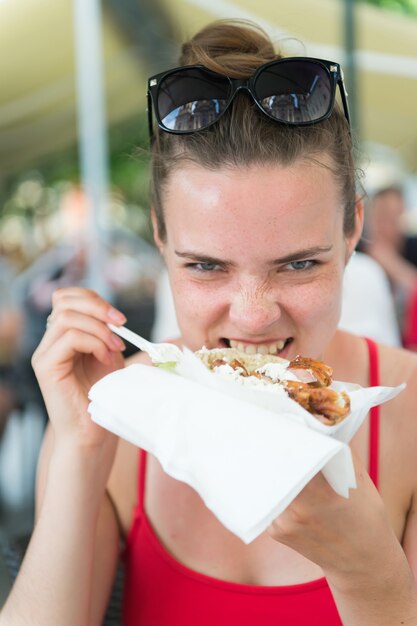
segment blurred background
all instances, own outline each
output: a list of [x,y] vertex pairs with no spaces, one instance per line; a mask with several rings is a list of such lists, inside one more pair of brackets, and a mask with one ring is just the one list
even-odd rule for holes
[[[128,317],[128,326],[146,337],[163,338],[176,330],[161,262],[151,240],[148,198],[148,149],[146,103],[146,76],[177,65],[179,43],[210,21],[221,18],[250,19],[265,28],[284,55],[308,55],[340,62],[344,68],[357,145],[357,164],[363,173],[359,191],[371,207],[361,251],[376,260],[386,281],[394,313],[394,331],[387,340],[414,350],[417,345],[417,120],[417,0],[279,0],[101,0],[0,0],[0,509],[0,539],[30,532],[33,521],[33,487],[37,456],[47,417],[29,361],[42,335],[54,288],[75,284],[91,286],[115,303]],[[0,602],[9,587],[7,573],[0,567]],[[365,307],[363,292],[352,301],[353,314]],[[384,317],[375,300],[369,316]],[[352,274],[350,291],[354,293],[358,280]]]

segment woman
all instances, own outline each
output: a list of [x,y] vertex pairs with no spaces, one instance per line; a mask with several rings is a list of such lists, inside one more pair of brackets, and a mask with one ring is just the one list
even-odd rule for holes
[[[202,346],[236,346],[247,352],[268,352],[290,358],[298,354],[322,358],[334,367],[334,377],[364,385],[409,383],[404,392],[363,425],[351,443],[359,486],[345,499],[336,495],[319,473],[268,530],[247,546],[221,526],[192,489],[164,474],[156,459],[137,450],[89,421],[87,391],[94,381],[123,365],[121,341],[109,332],[106,322],[122,325],[126,319],[96,294],[76,288],[56,292],[48,329],[32,360],[52,419],[40,462],[38,489],[38,520],[23,568],[0,621],[10,626],[29,622],[34,625],[95,626],[102,620],[118,558],[120,535],[126,542],[125,625],[298,624],[389,626],[417,623],[417,592],[412,570],[417,570],[417,524],[415,512],[417,464],[415,452],[417,400],[413,388],[417,367],[414,356],[393,348],[370,346],[362,339],[336,330],[339,317],[343,270],[362,232],[362,205],[356,198],[350,134],[342,78],[337,64],[306,59],[268,64],[278,59],[267,36],[255,28],[237,23],[218,23],[208,26],[183,47],[180,65],[205,65],[154,77],[149,81],[153,112],[160,127],[152,129],[152,199],[155,239],[168,267],[181,334],[179,342],[194,350]],[[224,113],[224,94],[230,83],[211,71],[243,80],[232,84],[238,91]],[[338,84],[343,97],[343,113],[332,101]],[[259,80],[248,83],[253,93],[239,89],[257,69]]]
[[396,187],[387,187],[376,192],[367,204],[367,220],[366,237],[363,242],[364,251],[380,263],[390,281],[402,335],[403,345],[409,349],[416,349],[417,322],[417,236],[407,236],[404,230],[403,222],[406,212],[405,201],[401,189]]

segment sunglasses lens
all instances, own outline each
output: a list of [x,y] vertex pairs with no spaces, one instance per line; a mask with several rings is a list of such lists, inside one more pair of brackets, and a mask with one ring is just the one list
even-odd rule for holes
[[194,130],[200,130],[210,125],[220,117],[227,105],[231,90],[229,80],[208,70],[197,68],[190,68],[168,74],[160,83],[157,95],[157,107],[160,119],[165,128],[179,132],[188,132]]
[[329,73],[325,67],[315,61],[295,60],[291,59],[287,61],[283,60],[268,66],[260,72],[256,79],[254,89],[258,100],[265,112],[278,121],[290,123],[296,123],[314,122],[324,117],[331,110],[333,99],[333,84]]

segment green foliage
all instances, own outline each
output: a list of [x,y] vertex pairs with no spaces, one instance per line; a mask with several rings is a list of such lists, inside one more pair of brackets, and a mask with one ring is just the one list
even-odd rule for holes
[[[76,146],[72,146],[62,153],[50,155],[42,162],[3,180],[0,189],[0,248],[11,253],[18,249],[20,256],[36,256],[37,252],[48,246],[58,234],[55,217],[58,211],[61,199],[70,186],[77,185],[80,181],[79,158]],[[149,214],[148,191],[149,161],[146,116],[142,115],[111,128],[108,135],[109,149],[109,181],[111,193],[111,217],[112,223],[132,231],[152,242]]]
[[110,173],[111,183],[122,190],[128,200],[135,201],[143,205],[147,205],[148,173],[148,137],[145,116],[143,115],[111,129],[109,135]]
[[[144,114],[110,129],[108,138],[109,144],[109,170],[110,184],[119,188],[129,201],[146,204],[147,186],[148,154],[147,150],[148,144],[146,120]],[[2,181],[2,186],[0,190],[0,202],[1,212],[3,212],[8,199],[13,195],[15,189],[25,180],[34,178],[42,181],[43,186],[50,187],[63,182],[76,183],[80,182],[79,158],[76,145],[59,154],[48,155],[44,162],[38,163],[36,167],[31,167]]]
[[398,11],[408,15],[413,15],[417,17],[417,0],[362,0],[362,1],[379,7],[383,9]]

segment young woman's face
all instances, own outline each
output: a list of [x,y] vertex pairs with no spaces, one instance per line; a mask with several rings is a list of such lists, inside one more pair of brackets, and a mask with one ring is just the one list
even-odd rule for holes
[[330,170],[319,165],[301,161],[291,166],[253,166],[245,168],[223,168],[213,171],[191,164],[182,167],[171,175],[164,198],[167,239],[164,244],[157,240],[167,265],[179,324],[185,344],[194,351],[204,345],[208,348],[231,346],[249,353],[256,352],[278,354],[289,359],[298,355],[319,357],[334,333],[340,316],[342,280],[344,268],[356,242],[356,237],[346,239],[343,232],[343,206],[336,183]]

